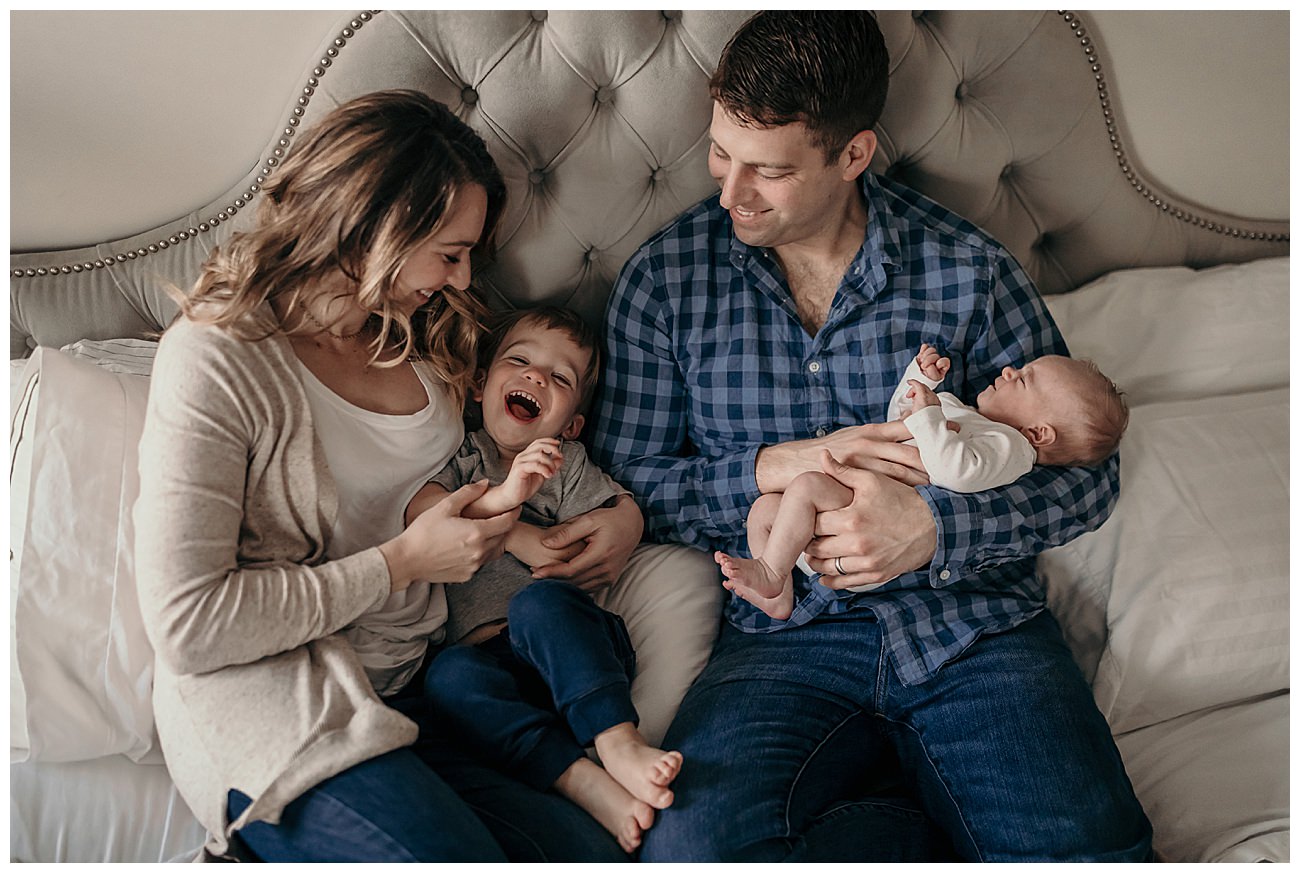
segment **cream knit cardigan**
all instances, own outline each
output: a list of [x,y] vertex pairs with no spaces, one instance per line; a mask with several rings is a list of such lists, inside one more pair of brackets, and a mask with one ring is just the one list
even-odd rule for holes
[[[279,334],[258,342],[243,342],[220,329],[180,319],[164,335],[157,354],[140,451],[141,490],[135,511],[139,595],[146,628],[156,654],[154,704],[159,736],[170,773],[190,808],[209,833],[207,851],[225,854],[229,833],[253,819],[277,823],[285,805],[322,780],[365,760],[415,741],[416,725],[380,702],[339,629],[389,597],[390,581],[386,561],[376,547],[327,564],[323,558],[338,499],[287,339]],[[227,791],[233,787],[253,798],[250,807],[232,824],[226,817]]]

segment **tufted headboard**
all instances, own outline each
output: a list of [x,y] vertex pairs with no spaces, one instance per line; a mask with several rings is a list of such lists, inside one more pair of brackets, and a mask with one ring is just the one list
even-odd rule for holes
[[[140,336],[162,329],[177,311],[165,288],[189,286],[210,249],[252,218],[260,187],[303,130],[336,104],[368,91],[398,87],[422,89],[447,104],[484,136],[508,183],[510,203],[502,225],[497,260],[475,275],[492,304],[564,301],[595,322],[623,260],[653,231],[716,188],[704,168],[710,105],[705,84],[727,39],[748,13],[737,11],[647,11],[481,12],[423,11],[348,14],[305,67],[301,89],[291,96],[258,166],[219,200],[134,237],[79,249],[18,254],[11,257],[11,357],[21,357],[37,345],[59,346],[81,338]],[[1012,249],[1045,293],[1059,293],[1118,268],[1185,264],[1197,267],[1287,254],[1288,224],[1244,220],[1192,206],[1153,186],[1125,146],[1122,118],[1108,96],[1107,58],[1080,14],[1047,12],[886,12],[877,14],[891,54],[891,83],[873,170],[906,182],[982,226]]]

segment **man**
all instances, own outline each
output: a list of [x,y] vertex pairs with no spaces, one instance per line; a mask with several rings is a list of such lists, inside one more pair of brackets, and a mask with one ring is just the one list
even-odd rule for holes
[[[652,538],[743,554],[745,513],[760,494],[780,491],[801,471],[821,468],[855,492],[851,506],[819,516],[807,563],[821,578],[797,575],[795,615],[778,622],[733,596],[711,661],[689,692],[664,742],[685,756],[674,803],[647,834],[644,860],[921,859],[950,851],[970,860],[1137,860],[1150,856],[1150,830],[1104,722],[1045,605],[1032,556],[1102,524],[1118,492],[1118,459],[1097,470],[1040,467],[1006,488],[964,496],[930,486],[901,423],[879,424],[895,384],[923,341],[953,358],[946,387],[969,402],[1007,366],[1067,350],[1038,294],[1009,253],[976,228],[926,198],[868,172],[887,85],[887,53],[873,17],[861,12],[771,12],[756,15],[731,38],[709,87],[714,101],[709,167],[722,189],[652,238],[624,266],[607,314],[609,357],[593,443],[597,460],[639,498]],[[871,796],[873,785],[890,772],[901,772],[905,797]],[[913,798],[942,836],[918,818]]]

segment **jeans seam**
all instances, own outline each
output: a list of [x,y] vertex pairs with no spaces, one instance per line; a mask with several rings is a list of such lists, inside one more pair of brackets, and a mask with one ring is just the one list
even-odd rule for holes
[[489,819],[495,822],[504,829],[508,829],[531,845],[538,857],[540,862],[549,862],[550,860],[543,848],[527,831],[519,827],[488,809],[467,803],[471,810],[485,823]]
[[855,717],[864,713],[860,710],[850,713],[837,724],[818,742],[816,746],[805,758],[791,783],[787,796],[784,813],[784,818],[786,830],[786,839],[790,841],[794,832],[791,817],[791,810],[793,798],[801,779],[809,764],[816,755],[846,723]]
[[916,737],[917,745],[952,805],[966,837],[976,854],[976,861],[984,862],[984,855],[967,822],[961,806],[936,762],[930,755],[919,731],[909,723],[893,719],[886,715],[880,713],[879,717],[900,729],[909,731]]

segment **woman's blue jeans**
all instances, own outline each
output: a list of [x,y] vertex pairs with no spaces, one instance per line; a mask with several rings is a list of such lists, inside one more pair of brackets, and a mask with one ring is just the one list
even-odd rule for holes
[[[237,834],[246,849],[262,861],[345,861],[368,862],[429,861],[622,862],[630,860],[611,835],[584,811],[554,792],[541,791],[468,757],[421,694],[423,676],[417,676],[403,693],[386,702],[417,722],[421,730],[416,744],[369,760],[318,784],[286,807],[279,825],[253,821]],[[232,820],[248,806],[249,798],[232,790],[227,801]]]
[[[1010,631],[985,636],[923,685],[901,685],[884,654],[879,626],[870,615],[837,617],[770,634],[746,634],[725,626],[709,663],[687,695],[665,739],[665,747],[681,750],[686,761],[673,787],[676,799],[647,833],[640,859],[659,861],[1047,860],[1126,861],[1151,859],[1151,827],[1135,796],[1110,733],[1050,614],[1045,612]],[[902,790],[887,791],[879,784],[902,781]]]

